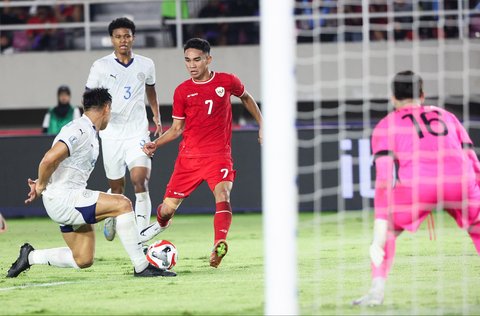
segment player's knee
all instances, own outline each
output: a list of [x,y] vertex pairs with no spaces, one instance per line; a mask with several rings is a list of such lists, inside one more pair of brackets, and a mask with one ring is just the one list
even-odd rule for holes
[[215,193],[215,200],[218,202],[222,202],[224,201],[229,202],[230,200],[230,190],[226,189],[217,190]]
[[148,191],[148,180],[146,179],[132,179],[132,183],[134,190],[135,193],[139,193]]
[[132,202],[126,197],[122,195],[123,196],[119,196],[118,201],[118,210],[120,214],[122,214],[130,212],[133,210]]
[[135,168],[131,170],[130,175],[130,179],[135,192],[135,193],[139,193],[148,191],[149,177],[149,172],[147,172],[145,168]]
[[92,266],[94,262],[94,260],[93,256],[76,256],[78,257],[74,257],[75,262],[80,269],[84,269]]

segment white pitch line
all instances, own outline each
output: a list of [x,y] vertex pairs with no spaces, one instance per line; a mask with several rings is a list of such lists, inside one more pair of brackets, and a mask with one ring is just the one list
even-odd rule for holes
[[79,283],[81,282],[65,281],[63,282],[53,282],[49,283],[29,284],[25,285],[10,287],[4,288],[0,288],[0,292],[4,292],[13,290],[29,288],[38,287],[46,287],[63,285],[68,284],[74,284]]

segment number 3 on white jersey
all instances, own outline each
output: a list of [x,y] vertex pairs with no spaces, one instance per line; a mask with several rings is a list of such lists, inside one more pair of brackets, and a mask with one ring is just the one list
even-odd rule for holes
[[205,104],[209,106],[207,114],[210,115],[212,111],[213,104],[213,100],[205,100]]
[[225,174],[223,176],[222,179],[225,179],[227,176],[229,172],[227,168],[224,168],[219,171]]

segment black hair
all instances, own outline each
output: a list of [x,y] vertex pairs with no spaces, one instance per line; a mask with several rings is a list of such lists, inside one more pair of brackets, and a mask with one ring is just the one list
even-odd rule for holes
[[122,28],[126,28],[131,30],[133,36],[135,34],[135,30],[136,28],[134,22],[129,19],[125,17],[121,17],[114,20],[110,23],[108,27],[109,35],[112,36],[115,29]]
[[197,49],[205,53],[210,54],[210,44],[207,40],[199,38],[191,38],[185,43],[184,48],[184,52],[188,49],[190,48]]
[[63,85],[59,86],[59,87],[57,91],[57,96],[61,94],[62,93],[68,93],[66,94],[71,95],[71,93],[70,88],[66,85]]
[[423,81],[421,77],[412,71],[408,70],[407,71],[403,71],[396,74],[392,82],[392,91],[395,98],[400,101],[407,99],[417,99],[423,96]]
[[112,103],[112,98],[107,89],[103,88],[95,88],[93,89],[89,89],[84,92],[82,101],[83,105],[84,111],[87,111],[91,109],[102,109],[106,106]]

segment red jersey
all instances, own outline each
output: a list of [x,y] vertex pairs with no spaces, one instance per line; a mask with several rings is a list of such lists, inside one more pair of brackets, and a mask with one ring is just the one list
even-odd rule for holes
[[232,112],[230,99],[231,95],[241,97],[245,91],[244,86],[236,75],[225,73],[213,72],[212,77],[207,81],[197,82],[192,79],[188,79],[179,85],[174,92],[173,109],[172,118],[185,120],[185,125],[183,133],[183,138],[179,146],[179,155],[187,157],[203,157],[215,155],[231,155]]

